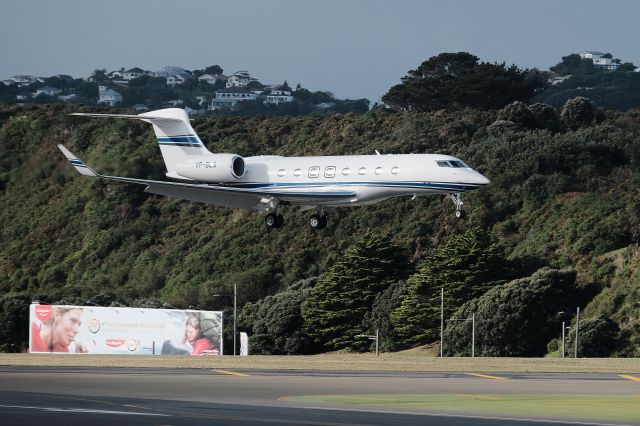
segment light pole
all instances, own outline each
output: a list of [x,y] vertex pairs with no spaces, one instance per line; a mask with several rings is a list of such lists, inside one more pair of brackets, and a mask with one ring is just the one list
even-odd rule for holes
[[234,289],[233,294],[215,294],[210,297],[233,297],[233,315],[234,319],[233,326],[233,355],[235,356],[237,353],[236,337],[237,333],[237,283],[234,282]]
[[443,340],[444,320],[444,289],[442,286],[441,291],[441,320],[440,341],[440,358],[443,358]]
[[[579,328],[579,317],[580,309],[578,306],[576,309],[576,313],[565,312],[563,311],[558,312],[558,315],[564,316],[565,315],[576,315],[575,338],[574,357],[577,358],[578,356],[578,350]],[[563,348],[563,359],[564,357],[564,333],[565,329],[564,322],[563,323],[563,334],[562,332],[563,338],[562,346]]]
[[459,319],[457,318],[452,318],[447,320],[448,322],[453,321],[462,321],[466,322],[471,321],[472,323],[472,344],[471,353],[472,351],[471,357],[475,357],[475,313],[472,313],[472,317],[470,318]]
[[376,355],[378,358],[379,354],[379,329],[376,328],[376,330],[375,335],[367,335],[361,334],[354,336],[357,338],[366,338],[370,340],[375,340],[376,348]]

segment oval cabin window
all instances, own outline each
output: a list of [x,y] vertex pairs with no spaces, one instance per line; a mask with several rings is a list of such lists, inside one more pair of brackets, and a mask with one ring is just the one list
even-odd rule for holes
[[361,175],[365,175],[367,171],[368,170],[364,167],[361,167],[358,172]]
[[344,176],[348,176],[351,172],[349,168],[347,167],[343,169],[342,173]]
[[375,170],[375,174],[378,175],[382,174],[383,173],[383,169],[381,167],[377,167]]
[[397,175],[399,172],[399,167],[396,166],[392,168],[391,171],[392,174]]
[[279,171],[278,169],[277,175],[280,177],[284,177],[286,173],[284,169],[280,169]]
[[296,176],[300,176],[301,174],[301,169],[296,169],[293,171],[293,175]]

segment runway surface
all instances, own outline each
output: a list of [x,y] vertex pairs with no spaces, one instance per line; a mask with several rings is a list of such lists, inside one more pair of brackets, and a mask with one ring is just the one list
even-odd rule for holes
[[340,405],[322,406],[288,401],[287,397],[308,395],[371,394],[559,394],[586,395],[640,395],[640,382],[614,374],[508,373],[456,373],[350,372],[178,369],[59,367],[14,367],[0,367],[0,424],[7,425],[63,424],[128,425],[194,425],[215,423],[249,425],[281,424],[342,425],[387,425],[391,424],[422,425],[530,425],[573,424],[616,425],[640,423],[578,419],[464,413]]

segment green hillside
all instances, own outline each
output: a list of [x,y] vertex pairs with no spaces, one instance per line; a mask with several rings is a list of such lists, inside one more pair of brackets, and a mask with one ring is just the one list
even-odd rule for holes
[[[240,307],[249,304],[243,314],[243,327],[249,331],[258,324],[251,307],[267,308],[273,295],[288,291],[308,293],[319,277],[330,269],[361,236],[368,233],[383,236],[405,253],[410,275],[455,236],[474,228],[486,233],[509,267],[509,279],[526,278],[542,267],[577,270],[576,287],[581,290],[566,310],[580,304],[588,317],[603,314],[615,321],[620,330],[612,352],[637,357],[640,332],[636,244],[640,238],[640,112],[612,113],[572,130],[552,131],[494,124],[499,112],[468,110],[455,112],[399,113],[377,109],[362,115],[262,118],[220,117],[196,121],[193,126],[212,152],[232,152],[245,156],[258,154],[313,155],[425,152],[454,154],[491,179],[489,187],[464,195],[468,216],[463,222],[455,218],[453,204],[442,196],[389,200],[373,206],[329,211],[329,226],[320,233],[307,226],[307,214],[285,207],[285,227],[268,231],[263,224],[263,213],[230,210],[144,194],[141,187],[79,177],[55,146],[61,142],[100,173],[163,179],[164,165],[150,127],[144,123],[84,119],[67,115],[78,110],[60,106],[0,107],[0,293],[1,317],[12,324],[0,330],[4,350],[19,350],[26,339],[18,320],[30,298],[56,302],[109,304],[114,300],[127,305],[146,306],[163,303],[181,308],[228,309],[231,301],[218,294],[228,294],[237,281]],[[399,280],[396,292],[372,306],[398,307],[393,300],[407,294]],[[309,339],[301,321],[291,321],[293,339]],[[274,305],[300,318],[300,304],[288,305],[281,301]],[[292,353],[321,350],[323,341],[320,346],[290,344]],[[361,327],[389,320],[368,312]],[[624,266],[614,253],[629,246]],[[262,349],[276,353],[287,349]]]

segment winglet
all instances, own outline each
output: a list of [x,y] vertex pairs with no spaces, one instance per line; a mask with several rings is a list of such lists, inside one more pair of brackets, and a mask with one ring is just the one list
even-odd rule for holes
[[90,176],[96,177],[100,175],[95,172],[90,168],[82,161],[79,159],[65,147],[58,143],[58,147],[69,161],[81,175]]

